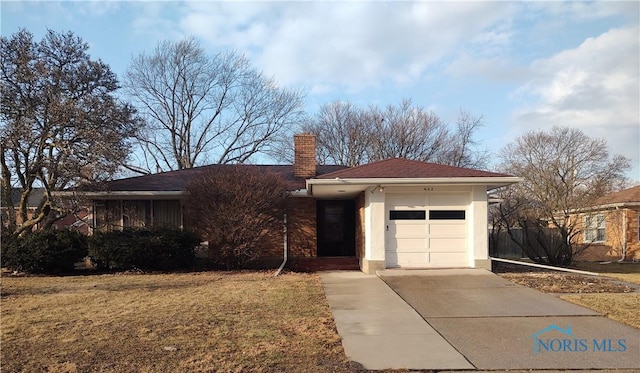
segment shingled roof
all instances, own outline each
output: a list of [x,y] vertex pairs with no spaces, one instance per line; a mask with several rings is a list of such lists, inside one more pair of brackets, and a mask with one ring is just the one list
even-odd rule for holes
[[596,200],[596,205],[598,206],[615,204],[634,203],[640,203],[640,186],[630,188],[621,191],[608,194]]
[[[400,158],[393,158],[364,165],[348,168],[344,166],[328,165],[318,165],[316,169],[316,176],[310,180],[347,179],[426,179],[508,177],[512,176],[504,174],[417,161]],[[232,167],[236,165],[216,164],[187,169],[140,176],[106,182],[97,192],[133,192],[182,192],[193,178],[202,173],[211,170],[217,170],[227,167]],[[289,190],[300,190],[306,188],[306,179],[294,176],[294,165],[253,165],[249,167],[256,167],[265,172],[269,172],[279,175],[285,182]]]
[[[123,192],[128,191],[135,192],[184,191],[187,185],[193,178],[202,173],[211,170],[217,170],[226,167],[233,167],[236,165],[219,164],[211,165],[147,175],[116,180],[105,183],[101,189],[111,192]],[[289,190],[305,189],[305,178],[294,177],[294,169],[292,165],[253,165],[250,167],[256,167],[265,172],[270,172],[279,175],[286,183]],[[346,168],[343,166],[322,166],[317,166],[317,174],[329,173]]]
[[384,160],[320,175],[315,179],[336,179],[334,178],[349,179],[384,178],[454,178],[461,177],[465,178],[470,177],[509,177],[510,175],[479,170],[451,166],[399,158],[393,158]]

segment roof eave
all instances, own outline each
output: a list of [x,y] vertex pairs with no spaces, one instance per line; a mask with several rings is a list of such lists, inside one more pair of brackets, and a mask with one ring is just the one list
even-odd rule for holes
[[349,178],[319,179],[306,179],[307,192],[312,193],[313,185],[383,185],[486,185],[488,189],[493,189],[523,181],[523,178],[508,176],[503,177],[451,177],[429,178]]
[[349,178],[319,179],[306,179],[307,186],[312,185],[341,185],[345,184],[358,185],[380,184],[393,185],[406,185],[410,184],[417,185],[429,184],[452,185],[468,184],[479,185],[492,185],[503,184],[505,185],[517,183],[523,181],[523,178],[510,176],[508,177],[450,177],[428,178]]
[[62,191],[54,193],[62,197],[81,196],[90,199],[125,199],[148,198],[180,198],[186,194],[184,191],[103,191],[95,192],[73,191]]
[[570,214],[576,214],[589,212],[606,210],[622,208],[631,207],[640,207],[640,202],[617,202],[619,203],[614,203],[598,205],[587,207],[585,208],[573,209],[566,211]]

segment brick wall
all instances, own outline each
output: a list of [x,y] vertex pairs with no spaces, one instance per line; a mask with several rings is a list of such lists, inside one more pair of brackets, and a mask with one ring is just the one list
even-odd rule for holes
[[640,227],[640,207],[635,207],[627,209],[627,232],[626,230],[627,238],[627,260],[633,260],[640,261],[640,237],[639,233]]
[[[316,200],[312,198],[289,198],[287,202],[287,217],[288,253],[289,257],[313,257],[317,256]],[[282,258],[283,254],[284,242],[283,230],[280,229],[271,233],[269,245],[270,249],[262,252],[261,256],[266,258],[273,257],[277,257]]]
[[316,140],[315,135],[309,134],[299,134],[294,136],[294,154],[295,158],[294,163],[294,173],[296,177],[308,178],[316,176]]
[[614,253],[611,247],[612,246],[596,244],[592,244],[584,249],[580,249],[574,256],[574,260],[579,261],[612,261],[620,259],[619,255]]
[[288,209],[289,255],[292,257],[313,257],[317,256],[317,225],[316,200],[312,198],[289,198],[287,211]]

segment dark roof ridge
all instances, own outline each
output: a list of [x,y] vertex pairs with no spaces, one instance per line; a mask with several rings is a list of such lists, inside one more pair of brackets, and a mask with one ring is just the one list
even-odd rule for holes
[[[305,185],[304,178],[296,177],[294,173],[294,166],[290,164],[273,165],[235,164],[212,164],[190,168],[136,176],[108,181],[96,187],[97,190],[104,191],[183,191],[190,180],[200,174],[209,170],[214,170],[233,166],[256,167],[267,172],[272,172],[278,174],[287,184],[289,189],[294,190],[303,189]],[[326,165],[321,165],[316,168],[319,174],[333,172],[344,166]]]
[[[276,167],[294,167],[290,164],[243,164],[221,163],[212,164],[197,166],[189,168],[185,168],[181,169],[164,171],[154,173],[150,173],[138,175],[115,179],[107,181],[108,182],[129,180],[138,178],[159,176],[178,173],[194,172],[194,171],[198,172],[204,170],[208,168],[219,167],[241,166],[262,167],[267,167],[271,168]],[[331,165],[318,165],[318,167],[333,166]]]
[[[421,170],[412,170],[420,174],[428,172],[437,174],[442,173],[448,174],[454,172],[450,176],[440,175],[433,175],[427,176],[423,175],[417,176],[404,176],[409,178],[436,177],[508,177],[512,175],[488,171],[429,162],[409,159],[400,157],[396,157],[373,162],[317,176],[316,178],[335,178],[341,175],[357,175],[363,170],[365,174],[372,173],[384,173],[388,163],[392,163],[393,168],[390,173],[397,173],[399,167],[407,166],[418,167]],[[402,176],[376,176],[368,175],[366,176],[347,176],[347,178],[369,178],[373,177],[386,178],[399,178]]]

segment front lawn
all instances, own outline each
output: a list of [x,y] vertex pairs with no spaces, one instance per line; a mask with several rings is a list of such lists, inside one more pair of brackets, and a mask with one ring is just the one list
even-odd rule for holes
[[496,272],[501,276],[513,282],[545,292],[554,293],[565,293],[559,297],[565,300],[591,309],[604,315],[609,318],[635,327],[640,329],[640,294],[633,285],[621,284],[619,280],[634,284],[640,284],[640,263],[609,263],[605,264],[586,262],[577,262],[573,268],[599,273],[601,275],[596,277],[570,273],[502,263],[496,264]]
[[[610,318],[635,327],[640,329],[640,293],[636,293],[630,294],[591,294],[564,296],[562,298],[566,300],[589,308],[601,313]],[[579,269],[600,273],[601,276],[612,278],[636,284],[640,284],[640,263],[622,263],[614,262],[608,263],[586,262],[576,262],[575,267]]]
[[574,267],[578,269],[599,273],[604,276],[615,278],[625,281],[640,284],[640,263],[631,263],[627,262],[623,263],[615,262],[607,262],[603,263],[595,262],[576,262]]
[[19,277],[3,276],[1,280],[2,290],[1,359],[3,372],[28,372],[39,371],[62,372],[87,371],[110,372],[136,371],[143,372],[196,371],[353,371],[358,369],[346,358],[318,277],[314,274],[285,274],[275,279],[272,272],[204,272],[181,274],[107,275],[63,277]]
[[607,317],[640,329],[640,315],[638,310],[640,310],[640,294],[606,293],[598,294],[563,295],[560,298],[568,301],[591,309],[602,314]]

